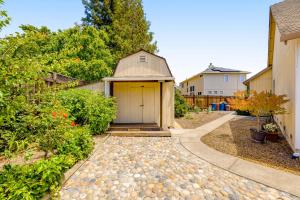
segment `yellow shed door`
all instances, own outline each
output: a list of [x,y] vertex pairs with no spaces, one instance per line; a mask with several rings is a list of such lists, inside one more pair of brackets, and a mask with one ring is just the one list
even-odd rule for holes
[[143,92],[143,123],[154,123],[155,121],[155,88],[153,87],[144,87],[142,88]]
[[157,109],[159,109],[154,106],[160,106],[155,102],[156,94],[155,96],[156,89],[155,91],[155,86],[145,84],[145,85],[129,83],[115,83],[114,86],[114,95],[116,98],[118,106],[118,110],[117,119],[114,121],[117,123],[156,123],[156,115],[158,114]]

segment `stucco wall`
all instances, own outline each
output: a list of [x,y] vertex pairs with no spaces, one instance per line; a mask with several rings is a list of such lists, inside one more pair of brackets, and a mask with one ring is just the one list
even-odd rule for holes
[[250,81],[249,86],[250,86],[250,90],[254,90],[258,93],[263,91],[270,92],[272,91],[272,70],[270,67],[270,69],[259,76]]
[[290,100],[285,106],[287,110],[288,114],[275,116],[275,118],[282,131],[286,137],[292,148],[295,150],[295,138],[296,134],[295,125],[295,74],[296,56],[297,46],[297,40],[291,40],[286,43],[280,41],[280,34],[278,29],[276,26],[275,35],[274,45],[273,66],[273,85],[275,94],[281,95],[286,94],[289,100]]
[[[235,92],[243,90],[246,90],[246,87],[240,79],[240,75],[244,75],[244,80],[246,80],[246,74],[228,74],[229,78],[227,83],[224,80],[224,75],[226,74],[205,74],[203,75],[204,79],[204,95],[209,95],[228,96],[233,96]],[[212,93],[211,95],[209,92],[210,90]],[[217,91],[217,94],[215,94],[215,91]],[[223,95],[221,92],[219,91],[223,91]]]

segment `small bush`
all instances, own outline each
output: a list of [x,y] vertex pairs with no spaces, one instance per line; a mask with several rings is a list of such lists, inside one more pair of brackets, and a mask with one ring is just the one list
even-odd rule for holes
[[175,117],[177,118],[182,117],[189,111],[189,107],[184,98],[181,94],[179,90],[177,89],[176,88],[175,95]]
[[61,91],[58,96],[58,97],[61,102],[69,111],[74,118],[76,123],[83,125],[88,125],[92,133],[96,134],[103,133],[109,127],[109,123],[115,119],[116,115],[116,105],[113,99],[109,98],[105,98],[103,95],[92,92],[92,91],[80,89],[72,89],[74,90]]
[[75,127],[65,133],[62,140],[57,147],[57,155],[55,155],[46,160],[41,160],[32,164],[24,165],[6,165],[0,173],[0,199],[41,199],[46,193],[50,193],[53,197],[56,195],[59,189],[63,175],[71,167],[79,160],[86,158],[92,150],[93,144],[89,129],[82,127],[79,128]]
[[77,128],[67,131],[64,135],[64,143],[61,144],[58,148],[58,153],[61,154],[66,154],[64,155],[70,154],[76,158],[78,160],[80,160],[88,156],[90,152],[91,152],[93,147],[93,143],[91,135],[89,129],[82,127],[78,128]]
[[68,90],[60,91],[58,94],[58,98],[65,108],[67,108],[74,118],[76,123],[81,125],[85,125],[86,124],[88,119],[86,115],[88,111],[87,112],[87,108],[86,101],[87,103],[87,98],[93,95],[91,90],[87,90],[77,89],[71,89],[73,90]]
[[76,161],[73,156],[65,155],[59,155],[52,158],[48,160],[42,160],[37,162],[33,164],[25,165],[6,165],[0,173],[0,199],[39,199],[43,198],[46,193],[50,193],[54,196],[58,191],[63,174],[65,172],[72,166],[73,166]]

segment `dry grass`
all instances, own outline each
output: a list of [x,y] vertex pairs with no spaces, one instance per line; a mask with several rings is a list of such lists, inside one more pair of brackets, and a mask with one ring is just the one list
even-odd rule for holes
[[208,112],[210,113],[205,112],[201,112],[197,113],[191,112],[189,113],[184,117],[176,119],[174,120],[183,128],[188,129],[192,129],[197,128],[205,124],[221,117],[229,113],[227,112],[222,111],[220,112],[217,111],[213,112]]
[[280,140],[276,143],[268,142],[266,144],[254,143],[250,138],[250,133],[249,129],[252,127],[255,127],[256,123],[255,119],[248,117],[236,117],[236,118],[225,124],[214,131],[208,134],[201,139],[204,143],[213,148],[219,151],[247,160],[271,167],[279,169],[290,172],[295,174],[300,175],[300,161],[291,159],[292,150],[286,140],[282,136]]

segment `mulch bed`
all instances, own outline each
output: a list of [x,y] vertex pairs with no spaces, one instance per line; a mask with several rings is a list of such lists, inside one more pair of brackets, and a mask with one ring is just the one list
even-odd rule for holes
[[300,160],[295,160],[291,159],[291,155],[293,152],[288,143],[281,134],[281,139],[277,142],[268,142],[264,144],[256,143],[251,140],[250,133],[249,129],[256,126],[255,118],[247,117],[241,117],[237,116],[236,118],[226,123],[214,131],[208,134],[201,138],[202,142],[215,149],[222,152],[247,160],[278,169],[290,172],[300,176]]
[[229,113],[224,111],[218,112],[220,111],[215,111],[213,112],[208,112],[210,113],[204,112],[198,112],[200,113],[191,112],[185,115],[185,117],[180,118],[174,120],[183,128],[186,129],[192,129],[197,128],[207,123],[215,120]]

